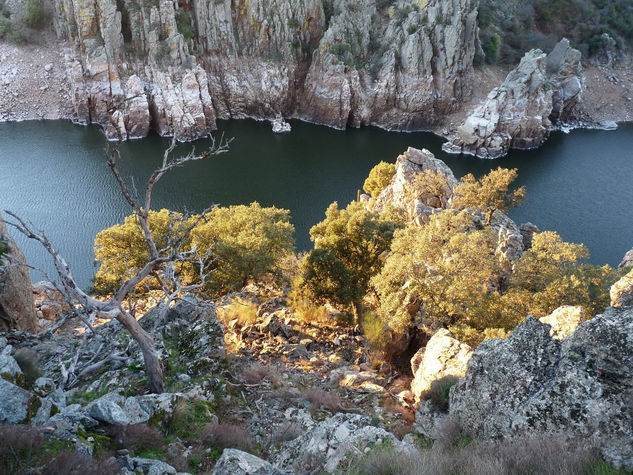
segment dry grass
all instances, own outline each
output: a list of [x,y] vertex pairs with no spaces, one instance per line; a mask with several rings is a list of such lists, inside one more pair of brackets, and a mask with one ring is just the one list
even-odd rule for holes
[[436,446],[417,453],[398,453],[388,445],[379,446],[370,452],[350,461],[347,473],[357,475],[365,474],[378,475],[445,475],[454,474],[477,475],[520,474],[549,474],[564,475],[596,473],[619,473],[615,472],[596,471],[598,460],[596,453],[592,448],[584,445],[582,441],[568,442],[561,437],[541,434],[532,437],[502,442],[474,443],[449,449]]
[[312,404],[313,409],[318,410],[324,409],[333,412],[345,408],[343,399],[338,394],[322,390],[318,388],[310,388],[302,391],[302,396]]
[[232,321],[237,320],[238,325],[242,327],[253,324],[257,321],[257,309],[258,307],[256,303],[237,297],[227,304],[217,308],[218,319],[226,326]]
[[134,451],[148,449],[158,448],[164,445],[164,439],[161,433],[157,430],[145,424],[134,424],[136,425],[120,426],[116,425],[111,427],[111,431],[112,437],[116,440],[117,444],[123,447]]
[[251,435],[246,429],[238,425],[225,423],[223,424],[211,424],[206,427],[201,436],[203,443],[211,445],[218,448],[233,448],[248,452],[252,452],[254,448],[254,443]]
[[120,473],[120,468],[118,463],[114,457],[101,460],[96,460],[88,456],[71,451],[63,451],[56,457],[52,461],[48,463],[42,473],[44,475],[114,475]]

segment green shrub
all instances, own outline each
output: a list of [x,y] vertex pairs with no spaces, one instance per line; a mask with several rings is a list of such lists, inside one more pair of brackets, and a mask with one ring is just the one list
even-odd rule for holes
[[382,161],[374,167],[373,167],[364,183],[363,188],[370,195],[375,198],[390,184],[396,172],[395,164]]
[[423,400],[430,400],[437,409],[446,413],[449,409],[449,398],[450,390],[460,379],[456,376],[449,375],[432,382],[429,390],[422,395]]
[[24,12],[21,21],[27,26],[34,29],[42,29],[46,24],[48,16],[43,4],[42,0],[26,0]]

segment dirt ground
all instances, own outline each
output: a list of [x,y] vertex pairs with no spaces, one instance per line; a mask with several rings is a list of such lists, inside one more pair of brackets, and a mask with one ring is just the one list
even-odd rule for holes
[[64,60],[64,50],[68,45],[57,40],[52,33],[48,32],[35,44],[17,45],[0,41],[0,121],[10,121],[71,118],[73,110],[70,95],[70,89],[66,75]]

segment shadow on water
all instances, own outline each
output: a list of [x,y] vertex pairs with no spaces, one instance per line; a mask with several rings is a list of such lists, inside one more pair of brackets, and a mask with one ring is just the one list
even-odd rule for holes
[[[429,149],[450,166],[458,177],[470,172],[480,175],[498,166],[519,168],[519,183],[527,187],[528,196],[524,205],[511,213],[518,222],[532,221],[542,229],[555,229],[567,240],[588,244],[594,263],[617,265],[623,254],[633,245],[633,125],[624,125],[617,131],[575,131],[568,135],[556,132],[540,150],[512,152],[508,157],[493,161],[444,154],[441,150],[442,139],[429,133],[394,133],[372,128],[343,131],[292,121],[292,133],[280,135],[272,133],[268,122],[232,121],[220,123],[220,133],[235,138],[228,153],[204,162],[190,164],[173,172],[156,189],[154,207],[197,212],[212,203],[227,205],[257,201],[266,206],[273,205],[292,210],[298,249],[310,248],[308,229],[322,218],[326,208],[333,200],[343,205],[352,200],[372,167],[381,160],[392,161],[409,146]],[[63,121],[0,124],[0,207],[18,212],[45,230],[71,263],[79,281],[86,285],[94,273],[92,243],[97,231],[122,220],[129,212],[105,163],[103,136],[97,128],[77,126]],[[146,179],[160,161],[169,139],[153,136],[121,145],[121,169],[141,191]],[[35,245],[20,239],[20,243],[32,264],[50,269],[45,257]],[[207,140],[178,147],[183,154],[193,147],[200,151],[209,145]]]

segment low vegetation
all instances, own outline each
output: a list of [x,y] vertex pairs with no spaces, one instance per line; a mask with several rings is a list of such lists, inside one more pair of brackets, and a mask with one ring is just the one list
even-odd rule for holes
[[526,1],[512,0],[501,3],[495,0],[481,0],[478,18],[480,29],[480,37],[485,55],[485,61],[492,64],[499,63],[515,64],[528,49],[539,48],[549,51],[560,38],[565,37],[569,38],[575,48],[580,49],[585,58],[600,54],[608,44],[603,35],[605,33],[612,37],[620,50],[625,50],[633,41],[633,5],[627,0],[530,0]]

